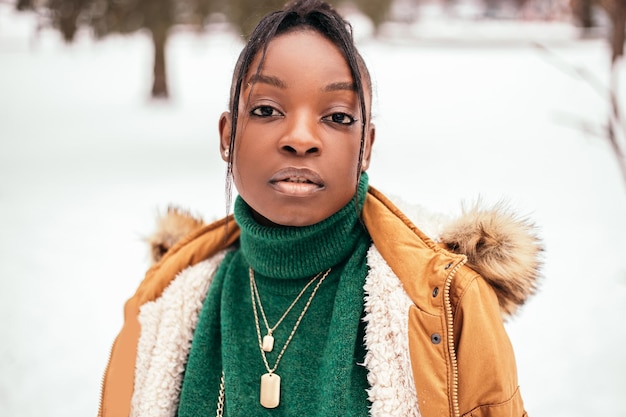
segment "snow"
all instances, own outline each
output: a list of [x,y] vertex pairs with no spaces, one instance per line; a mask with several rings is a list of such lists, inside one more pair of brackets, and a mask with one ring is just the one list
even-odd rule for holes
[[[111,344],[122,323],[122,305],[138,285],[148,264],[143,237],[151,231],[156,213],[172,202],[214,219],[224,214],[224,166],[218,155],[217,120],[226,107],[231,70],[242,43],[233,34],[176,32],[168,46],[169,81],[173,99],[168,103],[149,102],[151,53],[149,38],[143,34],[94,41],[84,33],[69,47],[51,30],[35,31],[35,20],[30,14],[16,14],[5,4],[0,5],[0,311],[2,338],[0,346],[0,416],[83,416],[96,414],[101,379]],[[485,30],[473,25],[454,37],[436,31],[375,40],[360,35],[359,44],[374,78],[377,136],[370,176],[372,185],[412,203],[451,214],[458,213],[462,203],[481,197],[488,202],[503,200],[537,221],[546,244],[544,275],[541,290],[507,326],[516,352],[522,393],[530,416],[626,416],[626,365],[626,331],[621,321],[626,315],[626,188],[607,142],[582,127],[603,125],[607,118],[607,103],[587,83],[565,73],[554,58],[584,68],[608,86],[610,52],[602,39],[578,40],[575,31],[561,24],[525,25],[512,22]],[[544,44],[554,55],[547,54],[531,42]]]

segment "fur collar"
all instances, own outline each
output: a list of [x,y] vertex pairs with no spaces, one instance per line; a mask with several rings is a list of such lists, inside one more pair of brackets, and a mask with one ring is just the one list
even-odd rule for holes
[[[469,207],[464,207],[460,215],[452,219],[430,213],[420,206],[411,206],[401,203],[397,204],[405,213],[422,231],[449,251],[467,256],[469,266],[480,274],[492,287],[497,295],[503,316],[511,316],[536,292],[541,275],[543,245],[537,234],[536,226],[528,219],[521,217],[504,204],[497,204],[492,207],[485,207],[480,201]],[[158,217],[155,233],[146,240],[150,247],[152,261],[156,262],[180,239],[205,224],[203,220],[187,211],[170,205],[167,211]]]

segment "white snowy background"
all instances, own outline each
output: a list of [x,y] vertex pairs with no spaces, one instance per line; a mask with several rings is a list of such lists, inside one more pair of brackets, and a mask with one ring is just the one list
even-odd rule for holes
[[[36,21],[30,14],[17,14],[7,4],[0,4],[0,416],[90,416],[97,412],[101,379],[111,344],[122,323],[122,307],[143,276],[149,260],[142,237],[151,232],[157,212],[174,202],[211,220],[224,215],[224,166],[218,155],[217,119],[226,106],[231,69],[242,44],[236,36],[215,29],[205,33],[177,32],[171,38],[167,49],[172,100],[166,103],[149,101],[152,48],[147,35],[112,36],[100,42],[83,33],[72,46],[65,45],[55,31],[35,31]],[[424,24],[395,37],[359,37],[359,43],[375,81],[377,138],[370,176],[371,184],[404,200],[453,215],[460,211],[461,203],[481,196],[490,203],[503,199],[537,221],[546,244],[544,278],[540,291],[507,326],[517,354],[520,384],[531,417],[626,417],[626,325],[626,188],[607,143],[581,127],[602,125],[607,119],[607,101],[583,81],[565,73],[554,59],[581,67],[608,85],[610,51],[602,39],[579,40],[577,30],[566,23],[497,23],[465,25]],[[555,55],[546,55],[531,42],[542,44]]]

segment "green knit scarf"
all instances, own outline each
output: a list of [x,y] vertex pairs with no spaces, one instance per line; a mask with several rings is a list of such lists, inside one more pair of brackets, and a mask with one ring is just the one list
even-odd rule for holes
[[[209,290],[199,318],[185,372],[178,411],[179,416],[213,415],[216,409],[221,373],[225,372],[226,416],[366,416],[368,412],[366,369],[361,365],[365,354],[363,343],[364,327],[361,319],[363,310],[363,286],[367,273],[366,254],[371,242],[358,216],[364,202],[368,179],[365,173],[359,185],[357,207],[354,199],[334,215],[315,225],[304,227],[268,227],[260,225],[253,219],[250,207],[238,196],[235,205],[235,218],[241,229],[240,247],[227,255],[220,267]],[[282,378],[280,405],[274,409],[265,409],[259,403],[260,376],[267,372],[260,353],[252,306],[248,270],[252,266],[269,324],[273,326],[311,277],[332,267],[331,272],[320,287],[279,363],[275,373]],[[273,334],[276,340],[274,350],[266,354],[269,367],[273,366],[312,290],[312,285]],[[259,323],[262,335],[267,332],[259,314]]]

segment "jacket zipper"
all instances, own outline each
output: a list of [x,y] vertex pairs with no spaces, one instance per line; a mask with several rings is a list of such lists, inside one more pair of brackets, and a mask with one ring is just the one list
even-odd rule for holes
[[444,292],[444,302],[445,308],[448,338],[447,339],[452,371],[451,397],[452,403],[452,417],[460,417],[458,394],[458,366],[454,341],[454,329],[452,305],[450,297],[450,293],[452,281],[457,271],[467,262],[467,258],[463,258],[452,270],[449,274],[445,283]]

